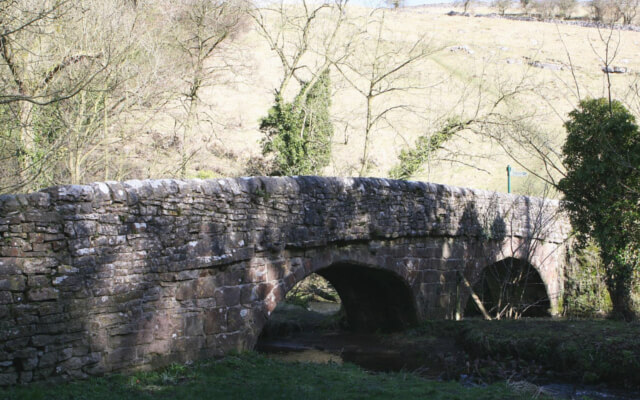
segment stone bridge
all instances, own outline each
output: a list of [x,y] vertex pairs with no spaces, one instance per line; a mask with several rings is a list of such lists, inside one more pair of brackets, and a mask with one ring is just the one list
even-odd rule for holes
[[252,348],[270,314],[289,289],[312,272],[321,273],[336,287],[345,307],[349,325],[355,329],[399,328],[426,319],[458,319],[484,268],[506,260],[517,260],[536,269],[546,291],[550,313],[557,313],[563,285],[565,243],[569,229],[566,219],[558,216],[558,202],[426,183],[380,179],[297,177],[273,178],[258,177],[214,180],[158,180],[96,183],[84,186],[58,186],[27,195],[0,195],[0,384],[73,378],[221,355],[231,350]]

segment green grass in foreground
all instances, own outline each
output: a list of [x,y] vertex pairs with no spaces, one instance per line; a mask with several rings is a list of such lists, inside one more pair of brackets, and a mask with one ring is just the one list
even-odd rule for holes
[[0,399],[54,399],[58,400],[128,399],[297,399],[445,399],[458,400],[475,399],[530,399],[531,395],[514,393],[502,383],[481,388],[466,388],[455,382],[436,382],[423,379],[411,374],[398,373],[386,374],[370,374],[352,365],[288,363],[272,360],[256,353],[249,353],[216,360],[212,360],[191,366],[175,365],[159,371],[133,374],[129,376],[116,375],[56,385],[37,384],[0,390]]

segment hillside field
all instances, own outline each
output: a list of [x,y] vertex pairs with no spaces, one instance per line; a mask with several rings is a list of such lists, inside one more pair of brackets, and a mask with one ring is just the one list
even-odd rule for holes
[[[563,122],[582,99],[609,96],[622,102],[636,116],[640,115],[640,32],[630,29],[587,27],[563,23],[515,20],[496,16],[493,9],[476,5],[466,17],[453,5],[416,6],[396,9],[363,7],[356,1],[314,2],[254,2],[249,0],[165,2],[161,0],[87,0],[83,3],[22,0],[5,4],[6,19],[0,55],[0,168],[0,193],[27,192],[58,184],[79,184],[98,181],[157,178],[209,178],[274,174],[273,153],[263,155],[263,144],[274,138],[259,128],[280,92],[285,103],[294,101],[301,90],[329,77],[330,109],[313,113],[333,122],[333,137],[307,140],[303,128],[299,137],[325,149],[331,147],[329,162],[308,157],[314,169],[288,171],[335,176],[397,177],[506,192],[506,165],[529,174],[513,178],[513,193],[558,197],[551,188],[563,174],[561,151],[565,136]],[[401,153],[415,148],[421,142],[420,160],[397,174]],[[587,15],[583,5],[571,17]],[[509,9],[506,14],[520,15],[520,9]]]
[[[485,107],[501,94],[517,87],[527,88],[506,105],[500,107],[500,113],[525,115],[528,123],[536,127],[553,149],[560,151],[564,136],[563,121],[578,102],[578,87],[580,98],[607,96],[607,78],[602,69],[608,30],[544,22],[518,21],[499,18],[452,16],[445,15],[456,8],[445,6],[425,6],[385,12],[385,21],[389,41],[408,43],[423,35],[434,52],[412,67],[406,78],[412,80],[415,89],[402,93],[400,103],[412,105],[411,111],[398,112],[390,117],[390,126],[379,126],[372,137],[371,167],[365,175],[385,177],[396,162],[400,150],[412,144],[418,136],[435,130],[447,117],[472,115],[478,107]],[[223,175],[241,175],[247,158],[260,154],[259,120],[271,105],[281,72],[278,60],[253,28],[242,37],[241,42],[250,58],[253,73],[243,78],[238,86],[213,88],[209,94],[219,113],[233,123],[216,133],[219,144],[235,155],[230,159],[221,158],[212,166],[204,154],[200,154],[197,169],[212,169]],[[455,137],[413,179],[506,192],[506,165],[522,170],[499,144],[476,132],[466,130]],[[357,175],[364,142],[364,101],[337,71],[332,71],[334,90],[332,111],[335,127],[332,164],[323,171],[327,175]],[[640,32],[613,31],[610,48],[616,47],[617,53],[610,65],[627,68],[627,74],[610,74],[613,96],[627,103],[636,115],[638,110],[637,82],[640,69]],[[525,178],[513,178],[514,192],[541,194],[543,189],[541,181],[530,175]],[[544,174],[543,164],[525,149],[514,146],[512,155],[526,168]],[[370,10],[352,8],[351,13],[362,15]],[[491,11],[476,9],[477,14]]]

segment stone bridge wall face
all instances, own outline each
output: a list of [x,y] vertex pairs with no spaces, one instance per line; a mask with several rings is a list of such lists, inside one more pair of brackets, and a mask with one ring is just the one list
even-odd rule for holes
[[267,317],[288,289],[311,272],[343,261],[393,271],[407,283],[415,300],[418,318],[454,318],[460,272],[472,281],[489,264],[511,256],[528,259],[540,272],[554,307],[562,286],[563,243],[569,228],[564,218],[557,218],[557,202],[423,183],[373,179],[295,177],[176,181],[166,180],[97,183],[85,186],[52,187],[29,195],[0,195],[0,381],[2,385],[46,379],[63,379],[189,360],[252,347]]

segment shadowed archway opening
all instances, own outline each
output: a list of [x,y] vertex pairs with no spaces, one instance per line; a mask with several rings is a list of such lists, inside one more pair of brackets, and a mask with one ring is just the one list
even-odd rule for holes
[[[412,289],[401,275],[385,269],[349,262],[339,262],[317,270],[293,286],[279,303],[266,322],[254,347],[256,351],[264,353],[269,357],[284,361],[297,361],[323,363],[330,362],[351,362],[370,370],[385,371],[414,370],[425,365],[423,353],[416,353],[406,346],[387,341],[388,337],[375,334],[401,330],[417,323],[418,315]],[[317,308],[318,303],[335,306],[333,314],[324,313],[322,307]]]
[[401,330],[417,323],[417,312],[411,289],[401,277],[391,271],[348,263],[338,263],[317,271],[318,274],[328,280],[336,289],[341,299],[346,316],[346,325],[349,330],[357,332],[389,332]]
[[484,316],[478,304],[479,299],[487,314],[492,318],[499,319],[505,318],[538,317],[550,316],[550,302],[545,285],[536,269],[528,261],[512,258],[508,258],[488,266],[481,273],[479,278],[473,286],[473,292],[466,305],[464,313],[465,317]]
[[388,270],[350,263],[336,263],[315,272],[296,284],[279,303],[261,331],[261,338],[269,338],[286,337],[300,333],[342,331],[361,333],[386,332],[399,331],[417,323],[417,312],[411,289],[402,278],[395,273]]

